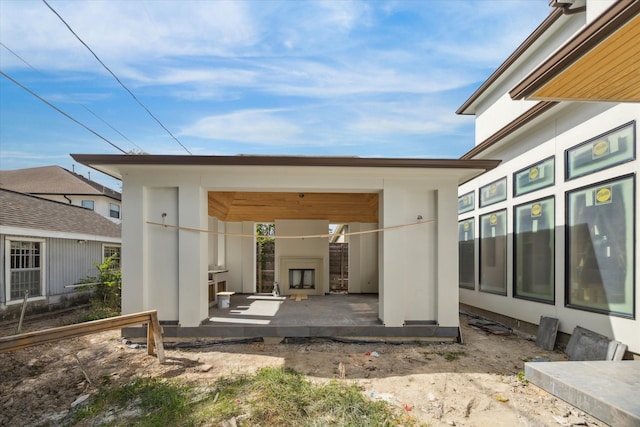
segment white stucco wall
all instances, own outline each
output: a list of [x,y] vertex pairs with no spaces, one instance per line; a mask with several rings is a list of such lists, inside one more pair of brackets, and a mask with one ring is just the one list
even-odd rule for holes
[[[578,325],[613,338],[628,345],[631,351],[640,352],[640,321],[632,319],[581,310],[565,306],[565,192],[606,180],[636,173],[635,198],[635,308],[640,307],[640,294],[637,290],[640,277],[638,214],[640,210],[640,194],[637,174],[640,169],[640,161],[636,160],[586,175],[569,181],[565,181],[564,162],[565,150],[631,121],[640,122],[640,108],[639,104],[589,103],[572,103],[558,108],[553,115],[526,132],[522,132],[504,149],[498,152],[505,162],[494,170],[461,186],[459,191],[461,195],[473,190],[476,195],[476,210],[460,215],[460,219],[475,218],[476,261],[478,257],[479,217],[483,214],[506,208],[507,212],[508,251],[507,264],[507,296],[501,296],[478,291],[478,269],[476,268],[476,290],[460,289],[460,299],[463,303],[532,323],[537,325],[541,315],[560,319],[560,331],[570,333]],[[555,305],[513,298],[513,210],[514,206],[549,196],[555,196]],[[513,174],[551,156],[555,157],[555,185],[517,197],[513,196]],[[507,200],[484,208],[478,208],[478,188],[506,176],[507,178]],[[636,157],[638,144],[636,133]]]

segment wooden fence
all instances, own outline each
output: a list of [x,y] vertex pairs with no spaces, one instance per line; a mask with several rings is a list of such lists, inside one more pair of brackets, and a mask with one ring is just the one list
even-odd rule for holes
[[58,341],[63,339],[79,337],[102,331],[146,324],[147,328],[147,350],[149,355],[154,354],[154,346],[160,363],[164,363],[164,352],[162,336],[162,329],[159,323],[156,310],[142,312],[92,321],[20,334],[0,338],[0,353],[18,350],[24,348]]

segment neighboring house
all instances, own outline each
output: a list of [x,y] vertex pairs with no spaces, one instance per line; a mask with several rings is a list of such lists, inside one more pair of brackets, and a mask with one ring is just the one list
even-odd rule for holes
[[127,217],[123,224],[123,243],[128,254],[123,259],[123,314],[157,308],[161,321],[195,328],[208,318],[208,269],[223,270],[228,291],[250,294],[256,292],[256,223],[275,223],[275,277],[283,294],[324,294],[329,292],[329,239],[326,234],[330,224],[347,224],[351,234],[349,244],[349,293],[379,293],[379,318],[386,327],[401,327],[413,323],[434,326],[440,336],[458,337],[457,243],[455,239],[458,185],[496,166],[498,161],[484,160],[383,159],[348,157],[246,156],[144,156],[73,154],[76,161],[123,180],[123,201],[127,207]]
[[58,166],[46,166],[14,170],[0,170],[0,187],[18,192],[31,194],[44,198],[74,205],[81,206],[94,211],[117,224],[121,223],[122,214],[121,194],[96,182]]
[[106,219],[94,212],[83,208],[4,189],[0,190],[0,318],[24,301],[24,293],[28,290],[29,309],[44,305],[63,304],[70,301],[77,295],[73,286],[81,280],[99,274],[96,266],[105,258],[114,254],[120,254],[121,242],[121,226]]
[[476,146],[463,159],[500,159],[504,163],[491,171],[459,187],[460,301],[467,305],[521,321],[538,324],[541,316],[558,318],[560,331],[570,334],[578,325],[627,344],[631,352],[640,353],[640,293],[638,289],[640,243],[638,221],[640,198],[638,178],[638,123],[640,116],[640,1],[618,1],[589,0],[560,4],[539,27],[459,109],[457,113],[476,115]]

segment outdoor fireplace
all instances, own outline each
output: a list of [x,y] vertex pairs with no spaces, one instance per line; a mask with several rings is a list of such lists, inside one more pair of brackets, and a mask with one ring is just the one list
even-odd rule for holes
[[322,294],[325,289],[324,275],[323,271],[324,265],[324,259],[320,257],[281,256],[279,260],[279,269],[277,275],[279,278],[281,292],[287,295],[296,294]]
[[291,268],[288,270],[289,278],[289,289],[315,289],[315,269],[311,268]]

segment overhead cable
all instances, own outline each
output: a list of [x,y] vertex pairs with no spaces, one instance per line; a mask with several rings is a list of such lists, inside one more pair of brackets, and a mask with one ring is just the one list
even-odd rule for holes
[[83,44],[100,64],[104,67],[121,86],[122,88],[126,90],[139,105],[170,135],[188,154],[193,155],[164,124],[140,101],[137,97],[115,74],[97,55],[78,35],[53,7],[49,5],[46,0],[42,0],[45,5],[57,16],[73,35],[77,38],[79,42]]
[[59,108],[45,99],[40,96],[10,76],[5,73],[4,71],[0,70],[0,74],[1,74],[8,79],[29,93],[43,102],[63,115],[84,128],[103,140],[124,154],[128,154],[127,152],[106,138],[84,124]]
[[[129,142],[136,147],[142,152],[145,152],[139,145],[132,141],[126,136],[121,132],[104,119],[84,104],[76,102],[84,108],[95,117],[101,121]],[[0,42],[0,46],[4,47],[7,50],[26,65],[34,71],[44,76],[42,72],[33,66],[27,61],[7,46],[4,43]]]

